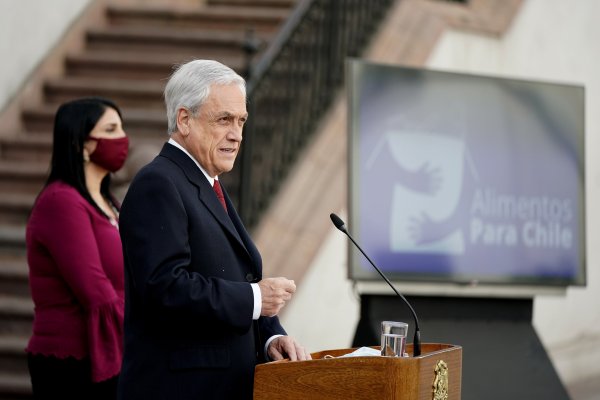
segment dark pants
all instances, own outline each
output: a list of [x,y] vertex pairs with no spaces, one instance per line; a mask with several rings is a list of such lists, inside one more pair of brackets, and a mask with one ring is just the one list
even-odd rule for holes
[[31,378],[34,399],[60,399],[69,400],[73,399],[108,400],[116,399],[117,377],[96,383],[91,381],[91,369],[89,359],[78,360],[72,357],[61,359],[54,357],[28,354],[28,365]]

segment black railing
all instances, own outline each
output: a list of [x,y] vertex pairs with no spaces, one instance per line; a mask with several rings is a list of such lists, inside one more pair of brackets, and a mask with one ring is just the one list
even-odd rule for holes
[[236,180],[239,188],[236,194],[239,212],[248,227],[254,227],[312,133],[344,81],[345,58],[359,56],[393,0],[300,0],[278,35],[251,70],[247,88],[249,117],[244,133],[242,152],[231,178]]

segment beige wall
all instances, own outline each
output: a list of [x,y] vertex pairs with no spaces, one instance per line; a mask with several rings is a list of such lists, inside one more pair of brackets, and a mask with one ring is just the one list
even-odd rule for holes
[[3,60],[0,64],[0,113],[7,104],[24,85],[31,73],[58,42],[76,18],[92,0],[0,0],[0,52]]

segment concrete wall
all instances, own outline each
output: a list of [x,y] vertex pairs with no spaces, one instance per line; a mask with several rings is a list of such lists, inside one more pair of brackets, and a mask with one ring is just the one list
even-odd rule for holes
[[37,66],[58,42],[66,30],[92,0],[53,0],[49,1],[31,0],[0,0],[0,52],[3,56],[3,60],[0,64],[0,112],[4,109],[7,103],[20,89]]
[[[534,307],[534,325],[564,383],[571,387],[582,381],[597,381],[600,376],[600,294],[600,205],[600,115],[598,111],[600,99],[600,25],[596,17],[600,14],[600,2],[596,0],[525,0],[518,16],[506,35],[499,39],[464,32],[448,31],[442,37],[428,63],[428,67],[434,69],[580,84],[586,87],[586,136],[587,231],[587,271],[588,283],[586,288],[569,288],[565,296],[537,296]],[[347,239],[332,228],[309,272],[282,318],[288,332],[296,337],[312,351],[349,346],[358,320],[359,304],[345,275],[347,247]]]

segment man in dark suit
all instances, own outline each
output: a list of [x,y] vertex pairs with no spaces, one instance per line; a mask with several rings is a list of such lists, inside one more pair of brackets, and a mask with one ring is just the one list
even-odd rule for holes
[[120,399],[251,399],[254,368],[261,358],[301,360],[310,359],[310,354],[285,333],[276,315],[296,290],[294,282],[284,278],[262,278],[261,258],[226,193],[218,183],[219,174],[232,170],[242,139],[242,128],[247,118],[244,80],[229,68],[215,61],[195,60],[181,66],[171,77],[164,90],[170,138],[158,156],[138,173],[131,184],[121,210],[120,225],[125,261],[126,295],[124,359],[119,384]]

